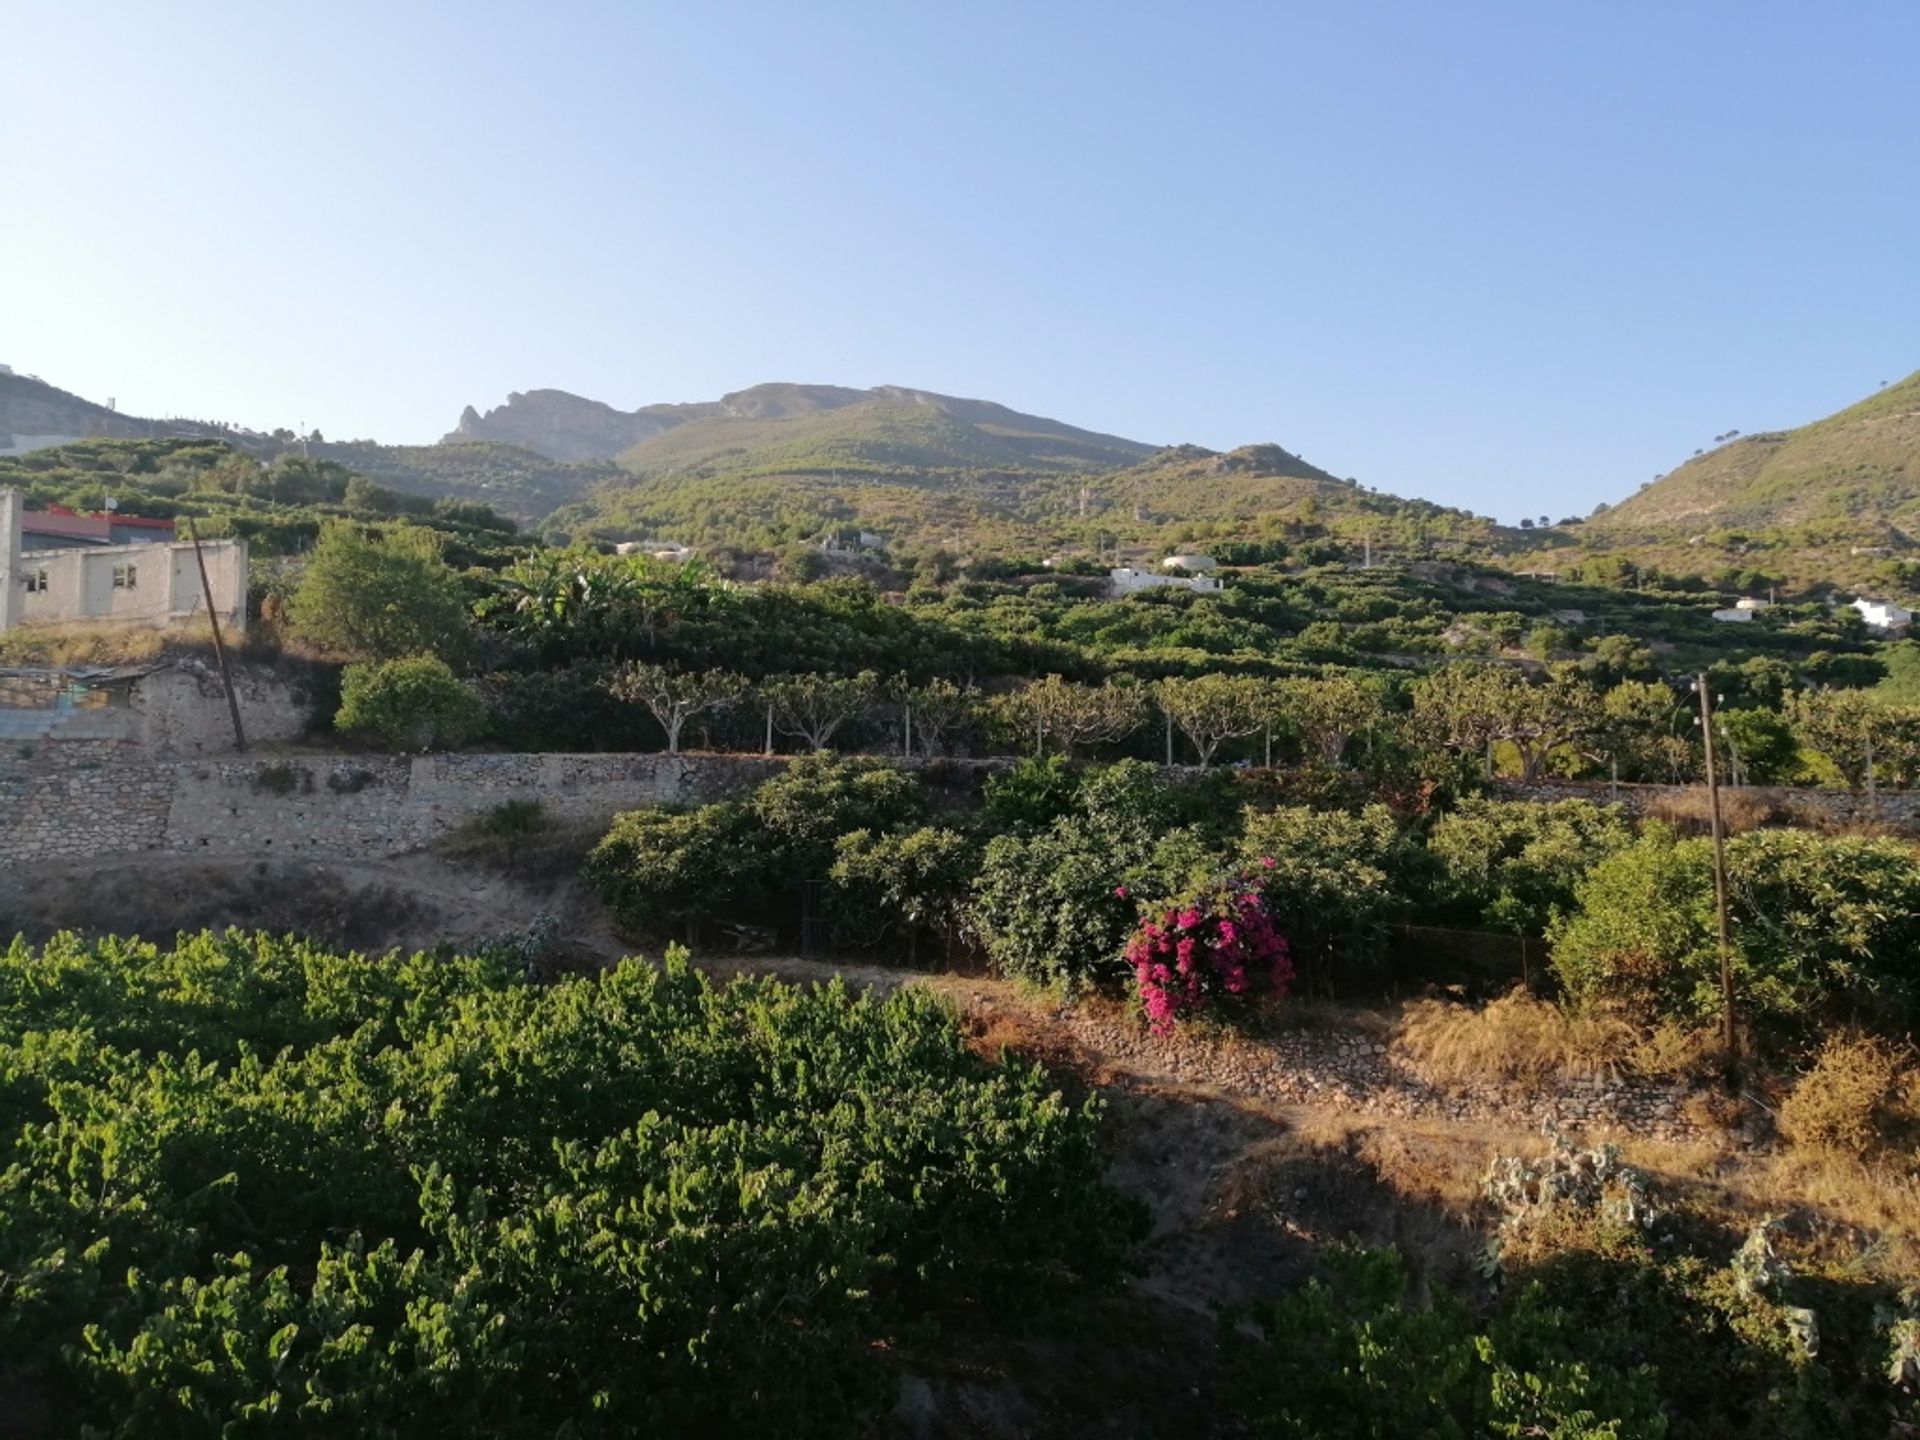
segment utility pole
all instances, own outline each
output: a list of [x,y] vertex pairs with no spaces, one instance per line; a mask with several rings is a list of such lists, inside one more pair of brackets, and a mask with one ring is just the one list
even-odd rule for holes
[[193,521],[189,518],[184,520],[193,547],[211,627],[212,638],[225,692],[236,742],[236,750],[243,753],[248,749],[242,721],[202,548]]
[[1721,980],[1722,1018],[1722,1040],[1729,1082],[1733,1078],[1738,1056],[1733,1004],[1732,957],[1728,908],[1724,837],[1714,750],[1712,696],[1706,673],[1701,672],[1693,683],[1700,700],[1700,723],[1703,734],[1712,841]]

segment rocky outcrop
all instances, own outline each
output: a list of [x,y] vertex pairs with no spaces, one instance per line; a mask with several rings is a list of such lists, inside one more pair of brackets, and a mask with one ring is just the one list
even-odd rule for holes
[[551,459],[568,462],[607,459],[678,424],[706,407],[682,406],[652,406],[625,413],[609,405],[555,389],[511,393],[506,404],[481,414],[470,404],[463,411],[456,429],[445,437],[445,442],[490,441],[518,446]]

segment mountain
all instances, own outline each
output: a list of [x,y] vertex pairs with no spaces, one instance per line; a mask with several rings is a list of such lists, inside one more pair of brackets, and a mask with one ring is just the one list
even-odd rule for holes
[[1796,429],[1737,437],[1693,458],[1618,505],[1586,521],[1586,530],[1614,534],[1668,530],[1754,529],[1808,527],[1836,534],[1843,529],[1868,545],[1920,539],[1920,371],[1838,413]]
[[854,466],[994,465],[1049,469],[1123,465],[1151,452],[1151,446],[1082,430],[992,404],[891,385],[862,390],[836,386],[770,383],[731,393],[714,402],[649,405],[630,412],[555,389],[512,393],[507,403],[482,414],[469,405],[443,443],[490,441],[516,446],[561,461],[619,458],[639,475],[700,468],[741,449],[814,455],[839,451]]
[[693,473],[784,473],[839,470],[895,474],[961,469],[1050,472],[1109,469],[1133,463],[1154,452],[1151,445],[1080,429],[989,402],[956,398],[904,387],[884,386],[865,391],[826,386],[769,384],[726,395],[713,406],[679,407],[684,417],[669,428],[620,452],[619,463],[638,477]]
[[481,414],[471,404],[464,410],[455,429],[440,443],[497,442],[560,461],[604,460],[679,423],[684,417],[679,412],[703,407],[651,406],[624,413],[609,405],[554,389],[510,393],[507,403]]
[[223,426],[191,420],[152,420],[130,416],[58,388],[34,376],[15,373],[9,368],[0,366],[0,455],[19,455],[81,439],[100,438],[141,439],[182,436],[226,439],[236,433]]

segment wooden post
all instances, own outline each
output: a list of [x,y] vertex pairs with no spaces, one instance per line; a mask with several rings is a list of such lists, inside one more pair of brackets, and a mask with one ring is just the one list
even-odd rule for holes
[[1722,1009],[1722,1039],[1729,1083],[1733,1078],[1738,1056],[1733,1004],[1730,927],[1728,910],[1724,836],[1712,726],[1712,697],[1707,675],[1702,671],[1694,683],[1699,696],[1713,849],[1715,894],[1718,928]]
[[213,642],[225,692],[238,752],[246,752],[247,746],[239,708],[202,549],[193,521],[189,518],[184,520],[194,553],[210,622]]
[[764,754],[770,758],[774,753],[774,707],[770,701],[766,707],[765,724],[765,739]]
[[1174,722],[1170,711],[1165,712],[1165,766],[1171,768],[1175,763],[1174,746]]

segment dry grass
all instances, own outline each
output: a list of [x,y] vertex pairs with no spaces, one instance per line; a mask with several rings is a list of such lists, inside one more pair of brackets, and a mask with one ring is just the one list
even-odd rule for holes
[[1879,1038],[1850,1031],[1829,1037],[1813,1064],[1779,1109],[1779,1129],[1794,1145],[1808,1151],[1863,1162],[1909,1152],[1920,1113],[1920,1073],[1914,1070],[1909,1053]]
[[1616,1071],[1628,1065],[1639,1042],[1635,1030],[1620,1017],[1600,1010],[1571,1012],[1517,989],[1479,1009],[1443,1000],[1420,1000],[1406,1006],[1395,1033],[1396,1047],[1429,1082],[1452,1087],[1492,1081],[1539,1084],[1561,1077]]
[[[1726,834],[1736,834],[1766,826],[1785,818],[1778,797],[1769,791],[1738,788],[1722,788],[1720,795],[1721,818]],[[1711,830],[1711,815],[1708,791],[1702,786],[1653,796],[1644,810],[1647,817],[1665,822],[1683,833],[1704,834]]]

